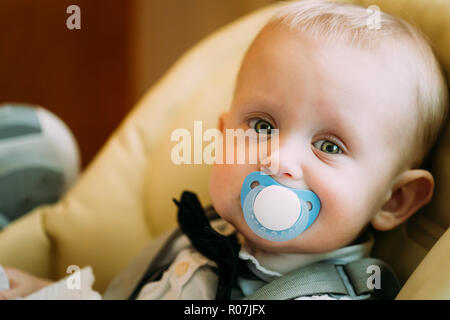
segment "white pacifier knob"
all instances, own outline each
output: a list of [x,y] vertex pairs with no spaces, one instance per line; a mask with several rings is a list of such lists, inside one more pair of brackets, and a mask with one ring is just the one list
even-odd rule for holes
[[298,219],[301,213],[301,204],[299,199],[296,194],[287,188],[275,185],[273,185],[265,188],[259,192],[254,201],[253,208],[255,217],[261,225],[271,230],[279,231],[287,229],[293,226]]

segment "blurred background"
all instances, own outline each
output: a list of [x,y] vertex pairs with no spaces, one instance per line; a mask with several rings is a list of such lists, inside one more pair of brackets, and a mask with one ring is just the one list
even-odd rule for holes
[[[67,0],[0,0],[0,103],[19,102],[40,105],[54,113],[70,127],[80,147],[83,168],[89,163],[124,117],[141,97],[184,52],[215,30],[250,12],[274,2],[275,0]],[[78,5],[81,11],[81,30],[68,30],[66,20],[72,15],[65,12],[70,5]]]

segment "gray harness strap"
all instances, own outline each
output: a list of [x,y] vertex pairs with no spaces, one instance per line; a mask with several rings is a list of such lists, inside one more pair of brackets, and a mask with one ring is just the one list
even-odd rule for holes
[[[182,231],[177,227],[161,235],[152,241],[142,250],[140,254],[131,261],[124,270],[115,277],[103,294],[104,300],[113,300],[136,299],[139,292],[149,279],[155,272],[166,264],[174,260],[175,256],[171,249],[175,241],[183,235]],[[205,213],[209,219],[213,220],[219,217],[212,206],[205,207]]]
[[343,282],[334,264],[317,263],[296,270],[270,282],[254,292],[254,293],[246,297],[245,300],[290,300],[301,296],[305,296],[323,293],[347,294],[347,291]]
[[142,286],[141,282],[146,273],[147,270],[156,268],[156,263],[160,261],[173,243],[173,242],[181,233],[179,229],[175,229],[171,232],[167,232],[154,240],[142,250],[140,254],[133,260],[128,265],[119,275],[115,277],[106,290],[103,295],[103,299],[108,300],[121,300],[128,299],[133,294],[135,295],[136,287]]
[[[364,295],[380,299],[394,299],[400,289],[400,284],[392,270],[387,264],[380,260],[372,258],[365,258],[348,263],[344,265],[337,265],[323,262],[300,268],[272,281],[245,298],[245,300],[289,300],[304,296],[308,296],[322,294],[335,294],[349,296],[356,299],[360,298]],[[369,267],[374,266],[375,272],[382,271],[379,273],[381,284],[378,289],[369,282],[369,278],[372,274]]]

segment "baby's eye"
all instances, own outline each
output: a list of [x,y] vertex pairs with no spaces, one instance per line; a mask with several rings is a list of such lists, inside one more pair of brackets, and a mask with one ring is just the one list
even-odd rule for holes
[[254,119],[249,122],[250,127],[254,129],[257,133],[260,133],[271,134],[271,130],[273,129],[272,125],[268,122],[264,120],[260,119]]
[[313,144],[314,146],[323,152],[330,154],[338,154],[342,153],[342,151],[340,147],[334,143],[330,141],[326,140],[319,140]]

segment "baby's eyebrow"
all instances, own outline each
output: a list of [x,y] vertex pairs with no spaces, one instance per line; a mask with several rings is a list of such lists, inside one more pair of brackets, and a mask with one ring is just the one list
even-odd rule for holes
[[250,100],[244,101],[241,105],[245,110],[243,114],[247,115],[258,112],[262,112],[265,113],[274,119],[274,121],[278,123],[278,114],[282,109],[282,105],[278,102],[261,99],[252,99]]
[[[334,107],[324,106],[322,108],[318,106],[319,110],[322,114],[322,118],[325,122],[325,130],[329,130],[333,134],[337,136],[345,145],[348,150],[354,149],[358,139],[356,138],[361,136],[361,133],[359,129],[350,118],[346,112],[345,108],[338,106]],[[334,110],[331,113],[330,110]]]

